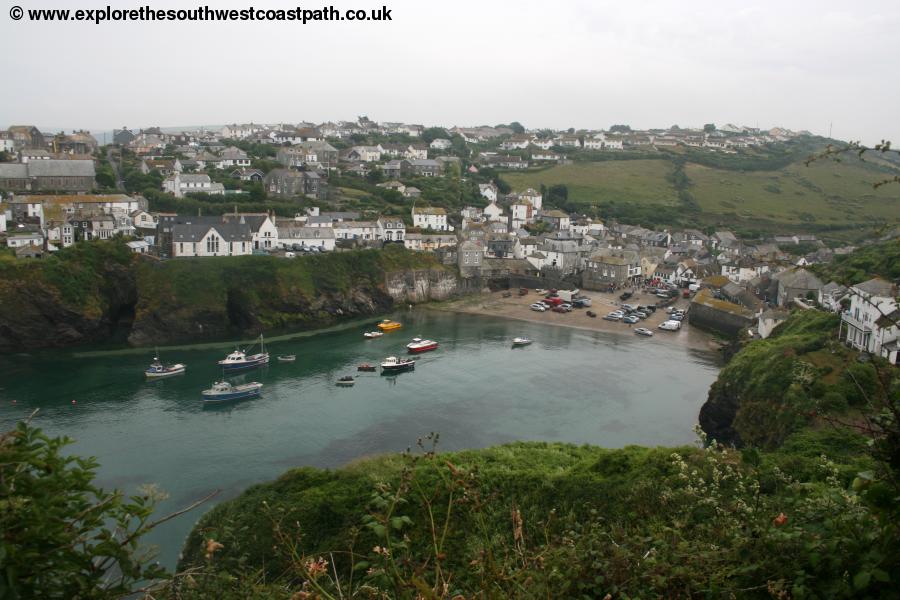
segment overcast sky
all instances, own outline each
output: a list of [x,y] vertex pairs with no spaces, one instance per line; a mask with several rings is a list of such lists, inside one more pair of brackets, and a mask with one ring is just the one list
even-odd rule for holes
[[[0,39],[5,50],[0,91],[0,125],[19,124],[100,130],[116,127],[171,126],[248,122],[288,122],[351,119],[364,114],[375,120],[446,125],[495,124],[518,120],[527,127],[604,128],[619,122],[637,127],[698,126],[708,122],[787,127],[827,135],[832,122],[834,137],[874,143],[885,137],[900,145],[900,0],[845,2],[780,0],[776,2],[711,0],[626,2],[621,0],[475,1],[384,0],[392,12],[392,22],[273,23],[49,23],[10,19],[9,10],[14,3],[26,8],[92,8],[96,6],[184,8],[195,4],[165,0],[7,0],[0,16]],[[207,0],[212,7],[290,8],[298,3],[279,0]],[[335,0],[337,9],[381,7],[367,0]]]

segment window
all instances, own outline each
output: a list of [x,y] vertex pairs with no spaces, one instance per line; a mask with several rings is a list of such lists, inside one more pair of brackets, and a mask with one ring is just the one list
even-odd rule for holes
[[207,238],[207,253],[214,253],[212,254],[218,253],[219,249],[219,238],[214,233]]

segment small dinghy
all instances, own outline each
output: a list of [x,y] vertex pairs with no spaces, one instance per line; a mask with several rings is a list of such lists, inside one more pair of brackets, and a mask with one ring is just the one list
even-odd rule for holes
[[365,364],[358,365],[357,370],[361,372],[375,372],[377,369],[377,367],[373,365],[367,364],[369,363],[363,363]]
[[512,342],[513,347],[520,347],[529,345],[533,342],[529,338],[523,337],[515,337]]
[[277,361],[286,363],[291,362],[295,362],[296,360],[296,356],[294,355],[281,355],[277,356]]
[[380,331],[373,331],[369,332],[366,332],[363,334],[365,338],[370,339],[382,337],[384,333]]
[[355,385],[355,379],[351,376],[347,375],[342,377],[335,382],[337,386],[345,387],[349,387]]

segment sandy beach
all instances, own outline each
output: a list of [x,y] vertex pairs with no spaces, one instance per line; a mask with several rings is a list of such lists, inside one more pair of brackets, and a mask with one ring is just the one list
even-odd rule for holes
[[[511,297],[504,298],[501,291],[475,295],[433,306],[438,310],[503,318],[622,335],[636,335],[633,330],[637,327],[644,327],[654,332],[653,339],[668,343],[687,345],[697,350],[718,350],[722,345],[709,333],[690,326],[686,320],[681,330],[676,332],[657,329],[658,325],[667,318],[663,310],[655,311],[646,319],[633,326],[619,321],[606,321],[602,317],[622,304],[619,298],[621,290],[611,294],[586,290],[583,295],[592,298],[592,306],[588,309],[576,309],[569,313],[559,313],[551,311],[537,312],[530,309],[530,305],[543,299],[543,295],[536,293],[534,289],[529,289],[527,296],[519,296],[515,290]],[[650,293],[637,292],[625,302],[634,305],[654,305],[658,299]],[[690,301],[679,298],[674,306],[687,309]],[[595,311],[597,318],[591,318],[586,315],[587,310]]]

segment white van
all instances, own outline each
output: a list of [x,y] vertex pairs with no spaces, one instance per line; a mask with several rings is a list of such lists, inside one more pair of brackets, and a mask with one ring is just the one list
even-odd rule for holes
[[680,330],[682,324],[678,321],[672,320],[666,320],[659,325],[658,328],[664,330],[672,331],[676,331]]

